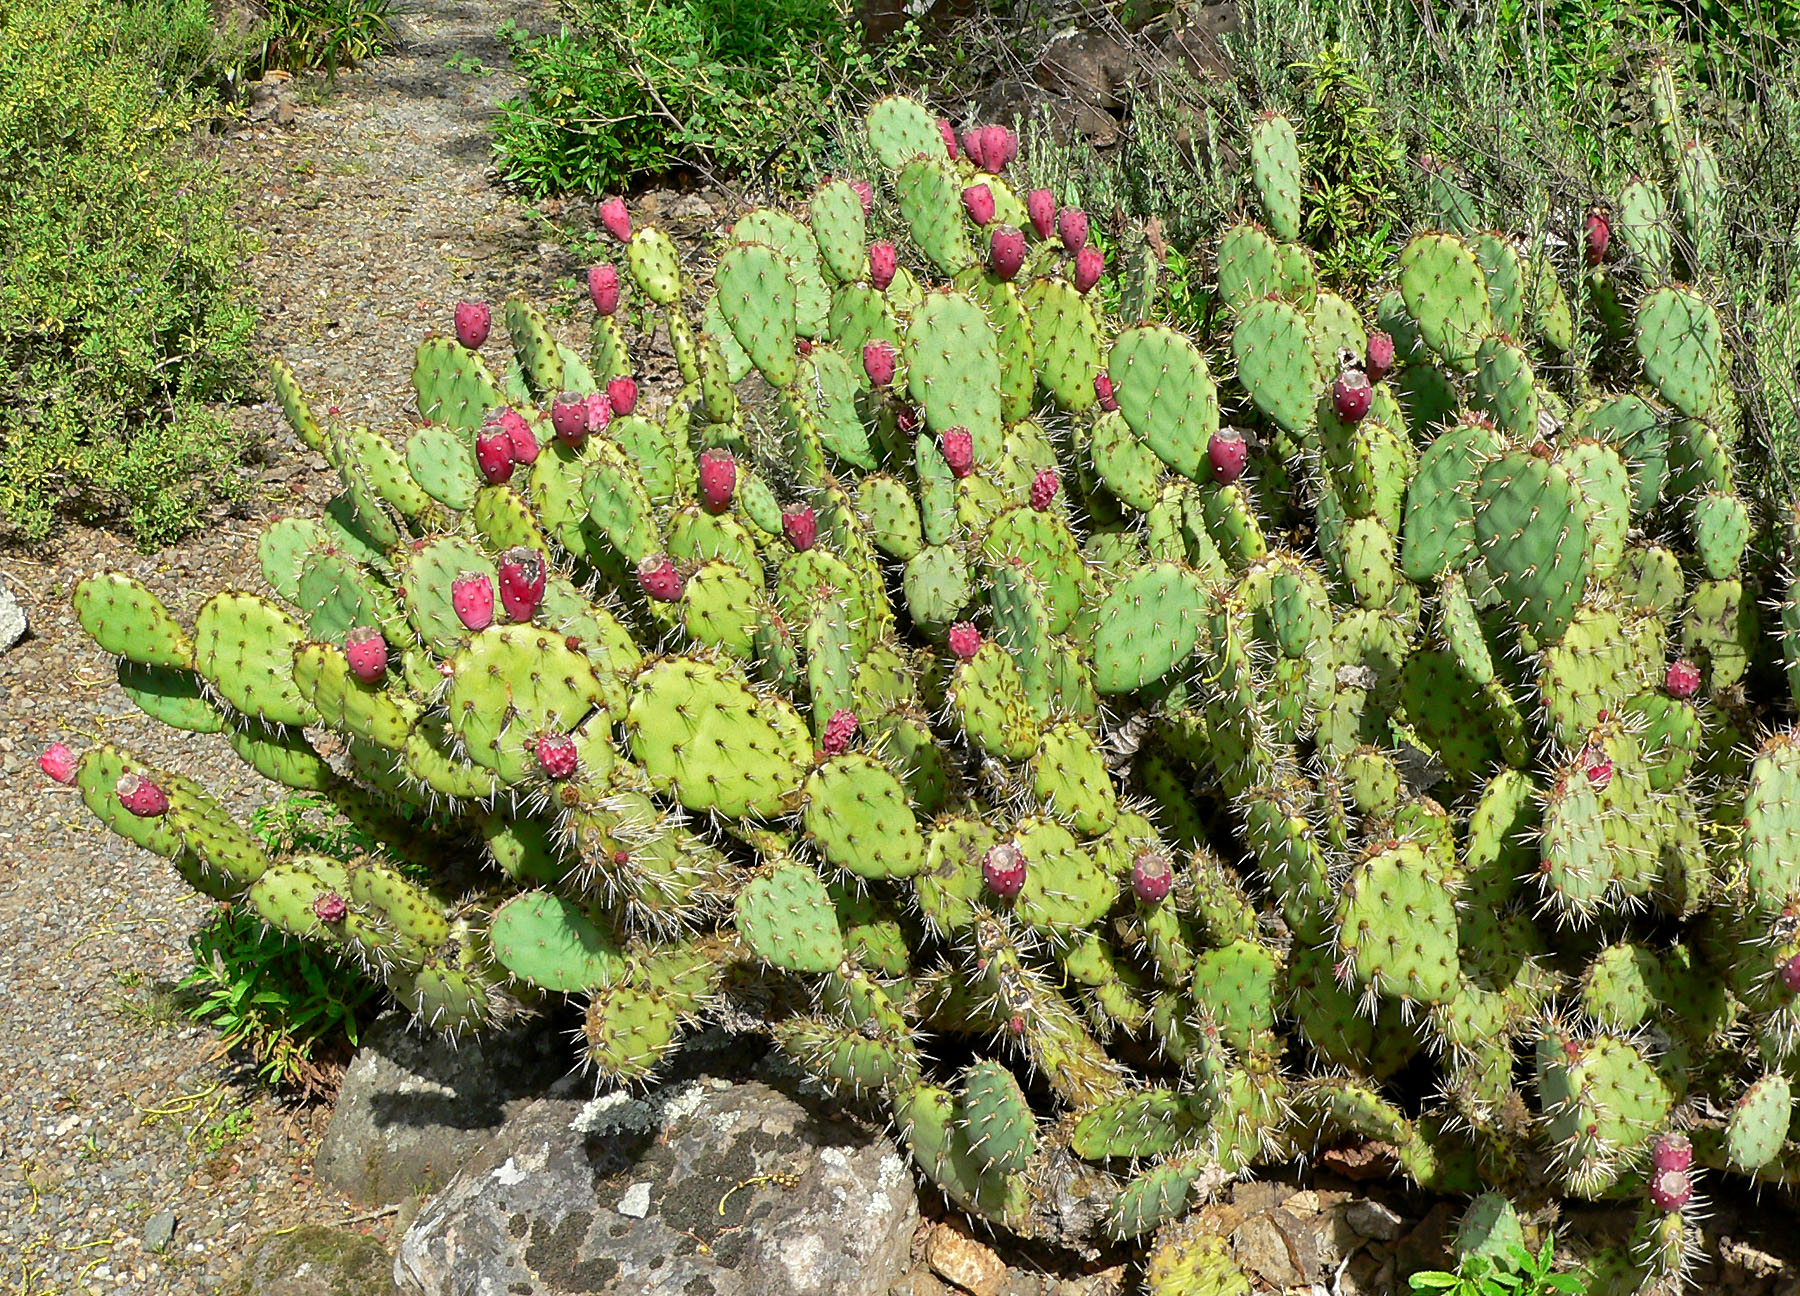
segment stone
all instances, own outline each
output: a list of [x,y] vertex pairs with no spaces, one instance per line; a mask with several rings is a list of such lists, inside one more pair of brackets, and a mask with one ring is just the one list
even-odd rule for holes
[[974,1238],[960,1222],[944,1221],[935,1226],[926,1239],[924,1259],[931,1269],[943,1278],[975,1296],[997,1296],[1008,1277],[1008,1267],[992,1249]]
[[1303,1275],[1290,1252],[1287,1240],[1273,1217],[1265,1214],[1252,1216],[1245,1220],[1232,1237],[1232,1253],[1237,1262],[1269,1287],[1279,1290],[1298,1285],[1303,1281]]
[[146,1249],[152,1252],[159,1253],[166,1251],[172,1242],[177,1220],[172,1210],[164,1209],[151,1216],[146,1224],[143,1236]]
[[392,1259],[375,1239],[348,1229],[304,1224],[290,1232],[267,1234],[251,1242],[234,1272],[225,1281],[221,1296],[393,1296]]
[[1099,109],[1116,109],[1124,106],[1125,100],[1120,91],[1129,92],[1129,82],[1134,73],[1135,59],[1130,47],[1100,29],[1069,31],[1052,38],[1041,53],[1033,73],[1035,81],[1047,91]]
[[886,1296],[952,1296],[952,1291],[938,1277],[926,1270],[917,1269],[902,1276],[889,1288]]
[[1400,1236],[1404,1226],[1403,1217],[1378,1201],[1363,1199],[1352,1202],[1345,1210],[1345,1219],[1351,1228],[1362,1238],[1380,1241],[1392,1241]]
[[315,1174],[359,1203],[372,1206],[398,1203],[442,1187],[463,1163],[514,1114],[550,1088],[568,1069],[566,1042],[539,1022],[457,1044],[409,1029],[405,1015],[394,1013],[377,1020],[347,1071],[336,1107],[315,1159]]
[[0,654],[8,651],[24,638],[29,628],[28,619],[21,605],[4,583],[0,581]]
[[[400,1243],[393,1276],[402,1293],[530,1292],[535,1296],[594,1293],[606,1296],[884,1296],[908,1267],[919,1207],[909,1165],[890,1137],[832,1114],[818,1099],[799,1100],[787,1086],[703,1076],[665,1084],[639,1100],[617,1092],[585,1103],[561,1096],[538,1100],[512,1119],[423,1207]],[[639,1220],[619,1211],[647,1183],[647,1213]]]

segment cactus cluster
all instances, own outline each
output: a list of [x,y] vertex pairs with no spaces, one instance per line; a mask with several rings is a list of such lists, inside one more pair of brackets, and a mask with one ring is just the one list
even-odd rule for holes
[[[1353,1137],[1379,1143],[1418,1184],[1453,1193],[1495,1185],[1643,1201],[1656,1246],[1616,1257],[1618,1285],[1657,1281],[1692,1251],[1685,1192],[1652,1150],[1680,1124],[1696,1168],[1784,1183],[1800,1172],[1789,1098],[1800,1049],[1800,737],[1772,731],[1781,639],[1764,630],[1760,596],[1777,592],[1733,476],[1731,358],[1708,290],[1667,279],[1673,259],[1704,275],[1704,212],[1664,227],[1672,252],[1639,230],[1581,267],[1492,231],[1449,228],[1412,237],[1378,299],[1354,304],[1320,287],[1295,225],[1300,165],[1291,122],[1260,118],[1247,156],[1265,219],[1225,230],[1215,248],[1222,331],[1198,341],[1152,320],[1110,321],[1087,290],[1106,272],[1081,212],[1004,179],[1017,143],[986,129],[964,143],[916,102],[889,98],[867,114],[883,183],[824,182],[801,215],[765,208],[741,216],[699,280],[670,237],[606,204],[622,263],[594,269],[592,349],[578,355],[521,299],[499,313],[514,358],[490,369],[483,311],[421,344],[413,372],[420,422],[403,440],[318,422],[281,365],[275,383],[289,420],[344,481],[322,520],[274,523],[259,548],[271,594],[218,593],[183,627],[143,585],[117,574],[83,581],[74,604],[136,702],[174,727],[217,734],[277,784],[330,795],[389,858],[272,857],[206,790],[107,745],[49,761],[106,824],[284,931],[336,946],[426,1023],[456,1033],[582,996],[581,1060],[607,1083],[646,1077],[693,1022],[752,1012],[800,1067],[888,1111],[922,1173],[970,1213],[1023,1236],[1080,1244],[1174,1227],[1150,1272],[1238,1290],[1227,1261],[1175,1223],[1221,1181]],[[637,296],[666,331],[684,386],[639,404],[620,296]],[[1671,170],[1705,179],[1702,154],[1683,143]]]

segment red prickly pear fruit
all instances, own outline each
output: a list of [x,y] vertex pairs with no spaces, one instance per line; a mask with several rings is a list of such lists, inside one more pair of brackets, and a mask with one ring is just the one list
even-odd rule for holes
[[989,257],[989,268],[1001,281],[1010,281],[1016,277],[1023,265],[1026,249],[1025,235],[1014,226],[1002,225],[994,230],[990,240]]
[[865,373],[873,386],[877,388],[885,388],[894,380],[897,364],[897,353],[890,343],[880,339],[864,344],[862,356]]
[[382,634],[372,627],[358,626],[347,631],[344,646],[346,661],[351,674],[364,684],[374,685],[381,682],[388,669],[388,647]]
[[1080,208],[1065,208],[1058,214],[1056,225],[1058,235],[1066,252],[1073,254],[1080,250],[1086,243],[1089,232],[1089,221],[1087,215]]
[[169,809],[169,800],[165,791],[149,778],[133,773],[126,773],[115,783],[115,792],[119,800],[130,813],[140,818],[153,818],[163,816]]
[[1610,224],[1604,213],[1596,209],[1587,216],[1585,227],[1585,252],[1586,264],[1591,267],[1600,265],[1604,260],[1610,240]]
[[721,513],[729,507],[733,498],[737,482],[737,468],[734,456],[729,450],[709,449],[702,452],[698,459],[698,476],[703,505],[711,513]]
[[1594,790],[1602,791],[1609,785],[1614,772],[1613,763],[1601,745],[1593,744],[1583,750],[1580,758],[1581,766]]
[[617,268],[608,262],[591,267],[588,272],[588,288],[593,305],[601,316],[609,317],[615,314],[620,302],[620,280]]
[[460,344],[471,350],[478,350],[487,339],[491,326],[491,313],[489,305],[483,301],[463,301],[456,304],[454,312],[455,329]]
[[871,285],[878,291],[885,291],[896,275],[898,266],[896,246],[890,242],[877,242],[870,245],[868,253]]
[[1677,1132],[1667,1132],[1658,1136],[1651,1144],[1651,1162],[1656,1171],[1686,1171],[1692,1163],[1692,1144],[1684,1134]]
[[564,391],[552,402],[551,417],[553,429],[558,437],[573,448],[580,449],[588,434],[588,410],[586,396],[574,391]]
[[1395,348],[1393,338],[1386,331],[1374,331],[1369,334],[1366,345],[1364,370],[1371,383],[1381,381],[1392,368],[1395,360]]
[[1005,126],[995,125],[986,128],[987,140],[985,147],[985,160],[989,170],[998,175],[1016,159],[1018,151],[1018,136]]
[[514,409],[508,407],[500,410],[499,423],[508,436],[512,457],[518,463],[529,465],[535,462],[540,448],[535,434],[526,420]]
[[1692,1195],[1692,1184],[1689,1176],[1685,1171],[1672,1169],[1655,1172],[1649,1187],[1649,1198],[1656,1208],[1665,1212],[1679,1211],[1687,1205]]
[[1208,441],[1208,458],[1214,480],[1223,486],[1238,480],[1247,466],[1248,446],[1239,430],[1233,427],[1226,426],[1218,429]]
[[958,479],[966,477],[973,471],[974,455],[972,436],[966,428],[947,429],[940,437],[940,450],[952,473]]
[[511,438],[505,429],[496,421],[485,426],[477,436],[475,446],[476,459],[482,475],[488,483],[497,485],[509,481],[514,469],[514,456]]
[[968,621],[953,623],[948,630],[948,645],[952,653],[960,660],[970,660],[976,655],[982,645],[981,637],[975,625]]
[[1173,884],[1173,870],[1167,855],[1158,850],[1144,850],[1134,858],[1132,870],[1132,885],[1134,893],[1140,901],[1146,904],[1157,904],[1167,897]]
[[827,756],[840,755],[848,749],[858,729],[858,721],[856,715],[848,709],[838,708],[828,716],[819,749]]
[[1041,512],[1048,510],[1058,495],[1060,488],[1060,477],[1054,468],[1043,468],[1035,474],[1029,490],[1029,504],[1033,510]]
[[1679,659],[1669,664],[1665,673],[1665,689],[1671,697],[1683,700],[1690,699],[1698,692],[1701,682],[1701,675],[1697,665],[1686,659]]
[[1103,255],[1097,248],[1083,247],[1076,255],[1072,281],[1078,292],[1084,295],[1098,283],[1104,272],[1105,263]]
[[567,734],[546,733],[539,736],[536,742],[536,757],[540,768],[545,775],[554,780],[564,780],[573,776],[578,766],[578,751],[576,741]]
[[895,410],[895,421],[897,430],[903,434],[910,435],[915,432],[920,423],[920,414],[918,410],[909,404],[901,403]]
[[586,396],[587,428],[590,433],[598,432],[604,430],[610,421],[612,414],[611,406],[604,392],[594,392]]
[[994,220],[996,208],[992,193],[986,184],[978,183],[965,188],[962,193],[962,201],[966,212],[977,225],[984,227]]
[[547,582],[546,566],[541,554],[529,547],[519,546],[507,549],[501,556],[497,565],[500,602],[509,619],[515,622],[529,622],[543,600]]
[[334,891],[327,891],[317,896],[311,906],[311,911],[319,921],[328,924],[336,924],[344,921],[349,911],[346,899],[340,894]]
[[1048,240],[1054,231],[1055,225],[1055,202],[1053,194],[1047,189],[1036,189],[1028,193],[1026,203],[1028,218],[1037,237],[1041,240]]
[[817,521],[815,513],[810,507],[802,505],[782,512],[781,519],[784,535],[795,550],[804,552],[811,549],[817,541]]
[[811,339],[801,336],[796,339],[796,351],[802,356],[809,356],[813,350],[813,344]]
[[1778,971],[1779,978],[1783,986],[1789,993],[1800,994],[1800,954],[1796,954],[1785,960],[1781,965]]
[[982,128],[978,127],[964,133],[962,137],[962,151],[975,165],[980,172],[989,170],[986,161],[986,139]]
[[1118,407],[1113,384],[1108,373],[1097,373],[1094,379],[1094,387],[1098,403],[1103,411],[1110,412],[1116,411]]
[[607,384],[606,393],[613,413],[621,417],[630,415],[635,408],[638,397],[638,389],[635,380],[627,375],[611,379]]
[[1366,374],[1354,369],[1349,369],[1340,373],[1333,386],[1333,403],[1338,417],[1346,423],[1357,423],[1368,413],[1372,400],[1372,385]]
[[663,554],[644,558],[636,567],[636,576],[640,587],[647,596],[659,602],[672,603],[681,599],[685,581],[672,560]]
[[949,159],[956,160],[958,156],[958,147],[955,133],[950,123],[945,119],[939,119],[937,125]]
[[452,580],[452,599],[453,607],[464,626],[471,631],[480,631],[492,624],[494,609],[494,593],[491,579],[485,573],[464,571]]
[[603,226],[611,236],[621,243],[629,241],[632,234],[632,224],[624,199],[615,197],[607,200],[601,205],[600,216]]
[[63,743],[58,742],[50,745],[39,758],[39,766],[43,773],[54,781],[65,786],[73,783],[77,775],[78,761],[72,750]]
[[865,217],[872,213],[873,199],[873,192],[872,187],[868,181],[861,179],[851,179],[849,183],[859,198]]
[[982,864],[984,883],[993,894],[1004,900],[1012,900],[1020,894],[1026,879],[1026,862],[1022,851],[1015,843],[1009,841],[996,844],[985,853]]

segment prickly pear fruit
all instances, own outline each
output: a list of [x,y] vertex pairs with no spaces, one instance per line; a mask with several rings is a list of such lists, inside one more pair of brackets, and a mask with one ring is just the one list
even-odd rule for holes
[[684,580],[672,560],[663,554],[644,558],[636,567],[636,576],[640,587],[647,596],[657,601],[671,603],[678,601],[682,596]]
[[981,170],[998,175],[1017,156],[1017,137],[1010,129],[999,125],[990,125],[964,135],[964,150]]
[[514,468],[514,458],[511,439],[505,428],[495,421],[486,424],[476,438],[475,449],[478,466],[484,478],[491,484],[503,484],[511,478]]
[[984,881],[991,892],[1002,899],[1011,900],[1020,894],[1026,878],[1026,862],[1022,851],[1014,842],[1006,841],[992,846],[984,856],[982,865]]
[[985,128],[979,127],[964,132],[961,141],[962,151],[975,165],[980,170],[989,170],[984,157],[986,153],[984,132]]
[[1079,293],[1085,294],[1097,284],[1104,273],[1105,263],[1103,254],[1095,247],[1082,247],[1076,254],[1072,279],[1073,285]]
[[1692,1163],[1692,1145],[1687,1136],[1678,1132],[1666,1132],[1655,1139],[1651,1145],[1651,1162],[1656,1171],[1686,1171]]
[[1247,464],[1248,447],[1240,430],[1234,427],[1222,426],[1210,438],[1208,446],[1208,458],[1214,480],[1222,485],[1230,484],[1241,476]]
[[612,413],[611,407],[605,393],[597,391],[586,396],[587,428],[590,433],[602,431],[609,423]]
[[917,408],[908,403],[902,402],[895,408],[895,421],[897,430],[905,435],[912,435],[917,431],[922,417]]
[[638,389],[635,380],[628,376],[619,376],[608,381],[606,391],[612,411],[619,416],[628,416],[634,411],[638,396]]
[[70,785],[75,781],[78,762],[72,750],[63,743],[58,742],[51,745],[43,752],[39,759],[39,766],[43,773],[59,784]]
[[467,629],[477,631],[487,628],[493,620],[494,594],[490,578],[484,573],[464,571],[452,581],[452,601],[454,610]]
[[1583,750],[1580,760],[1582,768],[1594,789],[1601,792],[1609,785],[1614,772],[1613,763],[1603,747],[1597,743],[1589,746]]
[[1027,214],[1034,231],[1040,240],[1046,240],[1051,237],[1055,226],[1055,203],[1053,194],[1047,189],[1031,190],[1027,197]]
[[1652,1203],[1657,1209],[1667,1212],[1679,1211],[1686,1206],[1691,1197],[1692,1185],[1688,1174],[1681,1170],[1663,1170],[1655,1173],[1649,1187],[1649,1196]]
[[885,388],[894,380],[897,362],[897,353],[890,343],[880,339],[864,344],[862,355],[865,372],[872,385],[878,388]]
[[1585,252],[1586,262],[1590,267],[1599,265],[1603,262],[1610,240],[1610,223],[1603,212],[1595,210],[1588,215],[1585,227]]
[[1004,225],[997,228],[991,237],[989,252],[989,268],[1001,281],[1012,281],[1022,267],[1025,258],[1026,244],[1023,232],[1013,226]]
[[698,460],[698,474],[703,505],[711,513],[721,513],[729,507],[734,495],[737,482],[737,469],[734,455],[729,450],[709,449],[701,453]]
[[1377,330],[1369,334],[1366,345],[1364,370],[1371,383],[1380,382],[1392,368],[1395,360],[1395,348],[1392,336],[1386,332]]
[[314,916],[323,923],[332,924],[344,921],[348,914],[348,905],[346,899],[340,894],[334,891],[326,891],[315,897],[311,907]]
[[1103,411],[1109,412],[1116,411],[1118,407],[1113,384],[1108,373],[1097,373],[1094,379],[1094,387],[1098,403]]
[[948,631],[948,645],[952,653],[960,660],[971,660],[981,648],[982,639],[976,627],[972,622],[965,621],[952,624]]
[[540,768],[547,777],[556,780],[567,779],[575,773],[578,765],[578,751],[576,741],[569,735],[557,733],[544,733],[538,737],[536,744],[536,757]]
[[128,812],[138,817],[149,818],[159,817],[166,813],[169,807],[168,794],[149,778],[132,773],[126,773],[115,783],[115,793]]
[[974,457],[972,436],[967,428],[946,429],[940,438],[940,449],[954,476],[960,479],[969,475],[973,471]]
[[1032,509],[1039,512],[1048,510],[1058,495],[1060,488],[1060,477],[1054,468],[1043,468],[1035,474],[1029,490],[1029,504]]
[[608,262],[591,267],[588,272],[588,286],[591,300],[599,315],[609,317],[616,313],[620,300],[620,280],[617,268]]
[[1779,969],[1778,975],[1783,986],[1789,993],[1800,994],[1800,954],[1796,954],[1783,962]]
[[501,556],[497,565],[500,602],[508,617],[515,622],[526,622],[531,620],[542,601],[546,587],[547,573],[542,556],[534,549],[520,546],[507,549]]
[[857,194],[866,217],[872,212],[873,200],[873,190],[871,185],[866,179],[853,179],[848,182]]
[[1683,700],[1691,698],[1698,692],[1701,682],[1701,675],[1697,666],[1686,659],[1679,659],[1669,664],[1665,673],[1665,689],[1671,697]]
[[1366,374],[1354,369],[1347,369],[1342,372],[1334,383],[1333,392],[1334,407],[1339,418],[1348,423],[1358,423],[1368,412],[1372,399],[1372,385]]
[[897,249],[892,242],[877,242],[870,245],[868,253],[871,285],[878,291],[885,291],[892,281],[897,271]]
[[572,391],[564,391],[558,395],[552,403],[551,418],[553,429],[558,437],[573,448],[579,449],[584,443],[589,431],[587,400],[583,394]]
[[507,434],[512,457],[516,462],[528,465],[535,463],[540,448],[535,434],[526,420],[514,409],[508,407],[500,409],[499,424]]
[[357,626],[347,632],[344,645],[346,660],[350,672],[361,682],[372,685],[380,683],[386,674],[388,663],[388,647],[381,632],[371,627]]
[[1168,856],[1159,850],[1145,850],[1138,853],[1133,862],[1132,873],[1132,888],[1138,899],[1145,904],[1157,904],[1167,897],[1173,882],[1173,870]]
[[1066,252],[1074,253],[1080,250],[1086,243],[1089,232],[1089,221],[1085,212],[1078,208],[1065,208],[1058,214],[1056,225],[1058,235]]
[[817,521],[815,513],[810,507],[802,505],[782,512],[781,519],[784,534],[791,546],[798,551],[809,551],[817,541]]
[[854,713],[848,709],[838,708],[828,717],[819,748],[827,756],[840,755],[848,749],[858,727],[858,720]]
[[979,226],[985,227],[994,220],[996,208],[992,192],[986,184],[979,183],[966,187],[962,192],[962,203],[969,217]]
[[603,225],[609,234],[621,243],[626,242],[632,237],[632,223],[626,205],[622,198],[615,197],[607,200],[600,207],[600,217]]
[[947,119],[939,119],[938,128],[944,143],[947,155],[953,161],[958,158],[958,146],[955,132]]
[[491,313],[489,305],[484,301],[463,301],[457,303],[454,310],[455,328],[459,343],[470,350],[479,349],[487,339],[491,326]]

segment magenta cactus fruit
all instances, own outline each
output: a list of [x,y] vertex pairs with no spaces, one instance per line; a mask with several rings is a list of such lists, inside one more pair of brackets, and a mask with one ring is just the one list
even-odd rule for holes
[[541,770],[549,779],[564,780],[574,776],[578,766],[578,751],[576,741],[569,735],[557,733],[546,733],[539,736],[536,742],[536,759]]
[[1603,746],[1597,743],[1585,747],[1580,757],[1580,764],[1592,787],[1597,791],[1602,791],[1609,785],[1614,773],[1614,765]]
[[671,603],[681,600],[684,584],[684,579],[672,560],[665,555],[655,555],[642,560],[636,567],[636,575],[640,588],[650,598],[660,602]]
[[1683,700],[1692,698],[1699,690],[1701,683],[1701,675],[1697,665],[1683,657],[1669,664],[1665,673],[1665,689],[1671,697]]
[[557,437],[572,447],[578,449],[583,445],[588,434],[588,411],[586,398],[583,394],[573,391],[563,391],[552,402],[551,415],[552,426]]
[[985,143],[984,128],[977,127],[963,133],[961,140],[962,151],[974,164],[979,171],[989,170],[985,160]]
[[1005,900],[1013,900],[1022,891],[1026,878],[1026,862],[1022,850],[1014,842],[1006,841],[992,846],[983,857],[982,868],[984,883],[994,895]]
[[481,631],[493,623],[494,593],[491,579],[485,573],[464,571],[452,580],[452,605],[460,621],[470,631]]
[[896,275],[898,266],[897,249],[893,243],[884,241],[871,244],[868,251],[871,284],[877,291],[885,291]]
[[1603,262],[1610,242],[1610,224],[1604,213],[1596,209],[1590,213],[1586,219],[1584,237],[1586,264],[1591,267],[1598,266]]
[[1654,1172],[1649,1187],[1649,1197],[1654,1207],[1665,1212],[1674,1212],[1683,1209],[1688,1203],[1692,1194],[1692,1184],[1687,1171],[1671,1169]]
[[962,202],[967,215],[979,226],[985,227],[994,220],[996,210],[995,201],[991,191],[985,183],[978,183],[966,187],[962,192]]
[[872,385],[877,388],[885,388],[894,380],[897,366],[897,353],[890,343],[879,339],[865,344],[862,350],[862,356],[865,373]]
[[853,179],[848,182],[857,194],[866,218],[872,212],[873,200],[873,189],[869,182],[863,179]]
[[974,455],[972,436],[966,428],[957,427],[946,430],[940,437],[940,450],[953,475],[959,479],[966,477],[973,471]]
[[514,461],[528,466],[536,461],[540,448],[536,435],[527,421],[518,411],[510,407],[505,407],[499,413],[499,424],[506,432]]
[[613,413],[621,417],[630,415],[635,408],[638,397],[638,389],[635,380],[629,376],[618,376],[607,382],[606,393]]
[[627,207],[622,198],[615,197],[607,200],[601,205],[600,216],[603,226],[612,237],[622,243],[628,241],[632,234],[632,224]]
[[511,438],[505,428],[496,421],[486,425],[476,438],[475,451],[478,466],[485,480],[490,484],[503,484],[511,478],[515,462]]
[[1783,961],[1778,969],[1778,976],[1785,990],[1794,994],[1800,994],[1800,954],[1796,954]]
[[1223,486],[1239,480],[1247,464],[1248,446],[1239,430],[1228,425],[1217,429],[1208,442],[1208,459],[1214,480]]
[[1057,233],[1066,251],[1072,254],[1080,250],[1086,243],[1089,232],[1089,218],[1080,208],[1064,208],[1057,216],[1056,225]]
[[169,809],[169,800],[165,791],[149,778],[133,773],[125,773],[115,783],[115,793],[128,812],[140,818],[153,818],[163,816]]
[[1168,855],[1158,850],[1145,850],[1138,853],[1133,862],[1132,871],[1132,889],[1138,899],[1145,904],[1158,904],[1167,897],[1172,887],[1174,874]]
[[55,782],[64,785],[71,785],[77,777],[78,760],[72,750],[61,742],[51,744],[41,755],[38,762],[41,771]]
[[491,326],[491,309],[485,301],[460,301],[454,307],[454,319],[456,334],[461,345],[472,350],[479,349],[487,339]]
[[937,125],[949,159],[955,161],[958,157],[958,145],[954,130],[947,119],[939,119]]
[[620,302],[620,279],[617,267],[608,262],[591,267],[588,272],[588,287],[591,300],[597,312],[602,316],[609,317],[615,314]]
[[1060,489],[1060,477],[1054,468],[1043,468],[1036,473],[1029,489],[1029,504],[1032,509],[1039,512],[1047,511],[1056,499]]
[[1381,381],[1392,368],[1395,360],[1395,345],[1392,337],[1388,332],[1376,330],[1368,335],[1365,352],[1365,372],[1371,383]]
[[1105,263],[1103,254],[1095,247],[1083,247],[1076,253],[1072,281],[1077,291],[1084,295],[1098,283],[1104,272]]
[[1010,129],[999,125],[990,125],[965,133],[963,140],[963,150],[980,170],[997,175],[1017,156],[1017,137]]
[[1014,226],[1002,225],[993,232],[990,242],[988,263],[991,270],[1001,281],[1010,281],[1016,277],[1023,265],[1026,251],[1026,243],[1024,233]]
[[802,505],[782,512],[781,519],[784,535],[795,550],[804,552],[811,549],[817,541],[817,517],[810,507]]
[[593,392],[586,397],[587,427],[590,434],[604,430],[610,421],[613,412],[605,392]]
[[1054,232],[1056,207],[1054,197],[1049,189],[1035,189],[1028,193],[1026,203],[1028,218],[1035,234],[1041,240],[1048,240]]
[[519,546],[507,549],[497,563],[499,599],[508,617],[513,622],[527,622],[531,620],[543,600],[547,582],[547,570],[542,555],[530,547]]
[[1369,378],[1363,372],[1353,369],[1347,369],[1340,373],[1333,386],[1333,403],[1338,417],[1346,423],[1357,423],[1368,413],[1372,399],[1373,388]]
[[1651,1143],[1651,1163],[1656,1171],[1686,1171],[1690,1167],[1693,1155],[1691,1142],[1685,1135],[1678,1132],[1664,1132]]
[[840,755],[848,749],[858,729],[858,720],[854,713],[848,709],[838,708],[831,713],[827,720],[819,749],[827,756]]
[[700,454],[697,465],[702,502],[707,511],[717,514],[727,510],[734,496],[737,482],[737,467],[734,456],[729,450],[709,449]]
[[326,891],[315,897],[310,910],[321,923],[332,924],[343,922],[348,915],[349,909],[346,899],[340,894],[334,891]]
[[895,407],[894,413],[896,428],[899,432],[905,435],[911,435],[918,429],[922,417],[919,411],[912,405],[902,402]]
[[953,623],[948,630],[948,645],[952,653],[960,660],[970,660],[976,655],[982,644],[981,637],[975,625],[968,621]]
[[1108,373],[1097,373],[1094,379],[1094,387],[1098,403],[1103,411],[1110,412],[1116,411],[1118,407],[1113,384]]
[[374,685],[382,682],[388,667],[388,647],[382,633],[373,627],[357,626],[347,632],[344,644],[346,661],[351,674],[364,684]]

